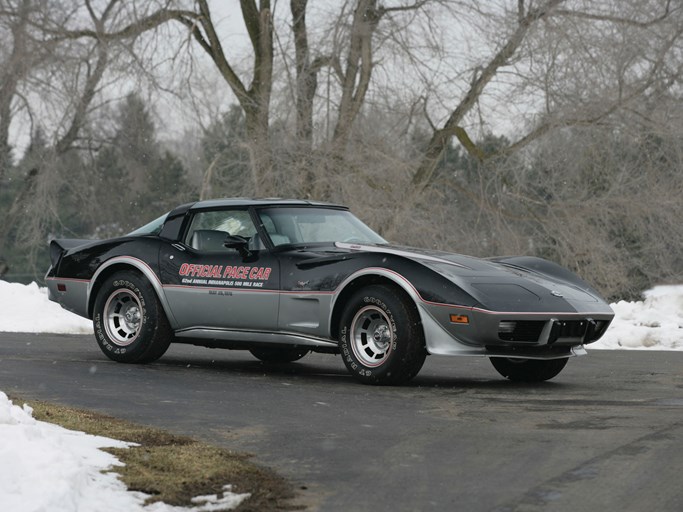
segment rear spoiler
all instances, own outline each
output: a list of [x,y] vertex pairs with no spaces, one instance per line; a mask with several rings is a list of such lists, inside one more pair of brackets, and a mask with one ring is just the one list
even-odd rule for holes
[[50,260],[53,268],[56,268],[61,256],[66,252],[71,249],[92,243],[96,240],[80,239],[53,239],[49,245]]

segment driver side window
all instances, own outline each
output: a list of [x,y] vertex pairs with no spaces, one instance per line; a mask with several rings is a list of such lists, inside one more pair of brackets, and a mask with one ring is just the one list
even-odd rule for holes
[[258,238],[257,231],[247,210],[217,210],[215,211],[201,211],[195,214],[193,218],[185,240],[185,244],[199,251],[206,252],[235,252],[235,249],[224,248],[223,243],[228,235],[236,235],[244,237],[250,241]]

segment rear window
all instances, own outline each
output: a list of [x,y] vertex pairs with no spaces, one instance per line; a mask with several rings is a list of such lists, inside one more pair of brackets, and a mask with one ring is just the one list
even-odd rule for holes
[[166,219],[168,214],[166,213],[158,218],[143,226],[129,233],[128,236],[159,235]]

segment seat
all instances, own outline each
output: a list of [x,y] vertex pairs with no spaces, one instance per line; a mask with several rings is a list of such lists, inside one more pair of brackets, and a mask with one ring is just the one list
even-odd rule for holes
[[227,236],[229,236],[228,232],[216,230],[195,230],[191,238],[191,247],[200,251],[227,251],[223,244]]
[[264,214],[261,216],[264,227],[270,238],[275,246],[277,246],[291,243],[291,240],[287,235],[279,234],[275,225],[273,221],[270,216]]

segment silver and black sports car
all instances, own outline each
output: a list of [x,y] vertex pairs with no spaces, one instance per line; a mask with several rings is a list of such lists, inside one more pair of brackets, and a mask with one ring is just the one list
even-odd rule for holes
[[226,199],[185,204],[124,237],[102,241],[61,239],[50,242],[51,266],[46,276],[50,299],[79,315],[93,320],[96,340],[105,355],[118,362],[145,363],[161,358],[171,342],[250,351],[256,358],[269,362],[293,362],[311,351],[340,353],[350,373],[363,383],[400,385],[418,374],[428,354],[489,357],[497,372],[512,380],[541,381],[555,377],[571,356],[586,354],[583,346],[600,338],[613,318],[613,311],[594,289],[568,270],[548,261],[530,256],[485,259],[391,245],[350,213],[346,207],[309,201]]

